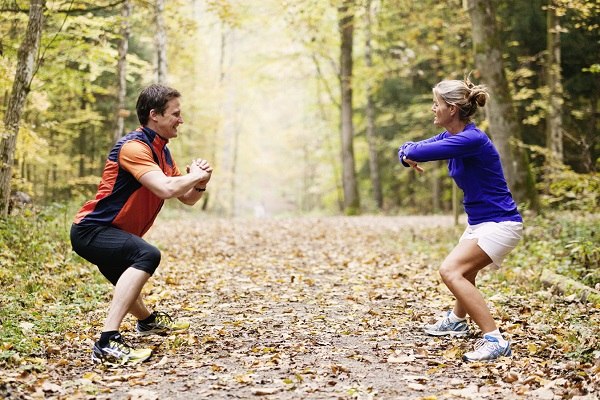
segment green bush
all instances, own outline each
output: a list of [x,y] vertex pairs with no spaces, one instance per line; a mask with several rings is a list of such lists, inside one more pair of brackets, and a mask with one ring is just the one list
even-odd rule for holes
[[540,197],[541,203],[543,209],[581,211],[592,213],[598,211],[598,204],[600,193],[600,176],[594,173],[584,174],[576,173],[566,166],[556,163],[545,168],[542,181],[537,185],[541,193]]
[[600,225],[600,214],[594,213],[570,212],[551,212],[544,215],[525,220],[526,235],[523,245],[516,250],[532,267],[537,266],[550,269],[592,287],[600,283],[600,233],[597,229]]
[[15,354],[26,355],[40,355],[43,351],[45,336],[49,333],[60,334],[76,326],[80,321],[82,312],[93,310],[98,302],[103,301],[108,289],[97,271],[88,264],[83,264],[79,258],[72,252],[68,235],[73,212],[69,211],[66,206],[54,205],[41,210],[27,209],[19,215],[0,220],[0,285],[3,289],[0,293],[0,322],[2,334],[0,345],[0,364],[12,360]]

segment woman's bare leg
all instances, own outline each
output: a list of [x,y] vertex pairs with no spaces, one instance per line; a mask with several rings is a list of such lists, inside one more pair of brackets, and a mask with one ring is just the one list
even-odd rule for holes
[[[465,318],[467,313],[467,311],[466,310],[458,300],[456,300],[453,310],[454,315],[455,315],[460,318]],[[476,287],[476,277],[479,271],[474,271],[476,272],[470,272],[465,275],[465,278],[470,282]]]
[[463,240],[454,248],[444,261],[439,271],[443,281],[456,298],[455,314],[460,317],[468,313],[475,322],[484,333],[494,331],[497,327],[494,321],[483,297],[474,284],[475,278],[478,272],[486,266],[492,263],[491,259],[477,244],[477,240]]

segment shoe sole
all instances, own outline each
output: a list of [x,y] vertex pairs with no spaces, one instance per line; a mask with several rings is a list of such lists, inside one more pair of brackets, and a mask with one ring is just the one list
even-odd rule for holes
[[507,357],[508,358],[512,357],[512,351],[513,350],[509,349],[507,354],[504,354],[492,359],[480,360],[472,360],[467,357],[464,355],[463,354],[462,360],[466,362],[485,362],[489,363],[494,362],[503,357]]
[[137,334],[142,335],[140,336],[157,335],[161,335],[176,334],[183,333],[189,330],[189,328],[184,328],[186,329],[180,329],[176,330],[170,329],[157,329],[146,331],[142,331],[136,330]]
[[149,331],[136,331],[139,335],[143,336],[156,335],[166,335],[168,332],[168,330],[153,330]]
[[449,336],[454,337],[465,336],[469,334],[468,330],[463,332],[449,331],[431,331],[425,330],[424,332],[429,335],[434,336]]
[[146,361],[152,356],[151,352],[147,357],[143,358],[137,359],[133,361],[128,360],[122,363],[115,363],[102,359],[95,355],[97,354],[92,353],[91,359],[94,364],[99,364],[110,367],[120,367],[133,366]]

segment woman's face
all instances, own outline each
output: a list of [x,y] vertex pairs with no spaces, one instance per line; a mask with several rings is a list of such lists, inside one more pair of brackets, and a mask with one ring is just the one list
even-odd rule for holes
[[432,109],[431,109],[435,116],[434,119],[434,124],[438,126],[446,127],[453,119],[454,112],[453,111],[454,106],[452,106],[447,103],[434,91]]

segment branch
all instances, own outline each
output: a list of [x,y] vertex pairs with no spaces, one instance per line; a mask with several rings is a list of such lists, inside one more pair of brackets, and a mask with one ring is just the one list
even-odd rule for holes
[[72,15],[82,15],[87,13],[92,12],[100,11],[115,7],[116,6],[122,5],[126,0],[116,0],[116,1],[110,4],[103,6],[94,6],[89,8],[78,10],[80,9],[74,10],[69,10],[71,9],[64,11],[58,10],[55,12],[65,13],[63,14]]
[[318,77],[322,82],[329,97],[333,104],[339,107],[340,105],[336,100],[332,90],[329,85],[327,80],[324,76],[322,72],[320,64],[317,57],[315,53],[314,52],[311,56],[312,59],[316,68],[317,73]]
[[[64,10],[59,9],[55,10],[51,10],[54,12],[64,14],[68,16],[73,15],[83,15],[87,13],[92,13],[116,7],[124,3],[126,0],[115,0],[114,2],[106,5],[100,6],[90,6],[89,8],[79,9],[71,9],[71,8]],[[20,8],[16,5],[13,7],[6,7],[0,8],[0,13],[23,13],[28,14],[30,9]]]

